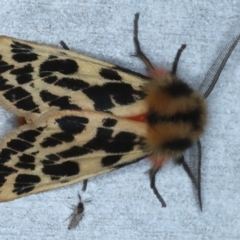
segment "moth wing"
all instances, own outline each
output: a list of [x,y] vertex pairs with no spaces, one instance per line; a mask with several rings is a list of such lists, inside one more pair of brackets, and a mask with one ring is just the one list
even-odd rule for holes
[[97,60],[71,51],[25,41],[15,39],[3,36],[0,39],[0,104],[8,110],[19,116],[23,116],[30,120],[34,120],[51,108],[53,110],[90,110],[107,112],[119,116],[138,115],[146,112],[146,108],[144,100],[145,96],[143,88],[148,78],[142,75],[109,63]]
[[146,125],[142,123],[119,118],[109,114],[87,111],[53,111],[43,115],[35,122],[23,125],[6,135],[0,142],[0,201],[6,201],[31,194],[75,183],[89,178],[118,168],[144,158],[147,154],[142,145],[146,131]]

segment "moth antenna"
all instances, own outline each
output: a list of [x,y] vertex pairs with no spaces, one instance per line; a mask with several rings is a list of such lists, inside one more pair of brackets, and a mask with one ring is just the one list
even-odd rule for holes
[[134,23],[134,35],[133,39],[135,47],[135,52],[136,50],[135,56],[139,57],[143,62],[145,64],[149,71],[153,71],[154,69],[153,65],[152,64],[148,58],[146,56],[141,49],[140,44],[138,38],[138,27],[139,13],[137,13],[135,14]]
[[150,182],[150,186],[157,198],[160,202],[162,205],[162,207],[166,207],[166,204],[164,200],[161,196],[155,185],[155,177],[157,173],[160,168],[152,168],[152,170],[151,168],[149,172]]
[[60,43],[60,45],[64,48],[62,49],[70,50],[66,43],[65,42],[61,40]]
[[176,73],[179,60],[183,51],[186,47],[186,44],[182,44],[180,48],[178,50],[174,60],[171,73],[173,74],[171,75],[175,75]]
[[231,42],[229,42],[218,56],[217,58],[208,71],[203,82],[202,83],[199,89],[199,91],[203,94],[205,98],[207,98],[213,89],[218,80],[221,73],[225,65],[234,49],[238,43],[240,39],[240,34],[234,38]]
[[82,191],[86,191],[87,186],[88,182],[88,179],[85,179],[83,182],[83,184]]

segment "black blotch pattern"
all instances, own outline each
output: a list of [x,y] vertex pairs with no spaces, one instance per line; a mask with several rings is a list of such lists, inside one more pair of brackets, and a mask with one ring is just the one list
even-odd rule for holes
[[43,148],[54,147],[60,144],[62,144],[62,142],[58,140],[51,137],[48,137],[44,139],[43,140],[40,144]]
[[67,161],[60,164],[48,165],[44,165],[42,172],[47,175],[50,175],[53,180],[56,180],[61,178],[62,177],[68,177],[73,176],[79,174],[80,170],[79,166],[76,162],[68,161]]
[[0,55],[0,74],[5,72],[14,68],[14,65],[10,65],[6,62],[2,60],[2,55]]
[[31,82],[33,79],[31,74],[25,74],[17,76],[16,80],[18,83],[18,84],[22,85],[20,84],[25,84]]
[[12,102],[14,102],[18,100],[26,97],[30,95],[29,92],[28,92],[21,87],[16,87],[14,88],[10,90],[9,90],[2,95],[8,100]]
[[172,83],[167,85],[164,89],[167,92],[172,96],[175,97],[179,97],[186,96],[186,97],[193,93],[193,91],[191,87],[186,83],[181,81],[173,81]]
[[45,102],[50,102],[57,99],[58,98],[60,97],[58,96],[53,94],[46,90],[42,90],[40,93],[40,95],[41,99]]
[[40,65],[40,72],[59,72],[65,74],[72,74],[78,71],[78,66],[76,62],[74,60],[70,59],[52,59],[44,62]]
[[21,75],[25,74],[32,73],[34,70],[31,64],[28,64],[24,66],[25,67],[15,69],[10,72],[10,74],[15,75]]
[[4,163],[9,161],[10,160],[12,156],[10,155],[14,155],[18,153],[17,152],[11,149],[5,148],[3,148],[0,153],[0,163]]
[[27,51],[32,50],[32,47],[29,45],[22,43],[21,43],[17,41],[13,41],[13,44],[9,45],[13,48],[12,51],[13,53],[15,48],[16,51],[24,51],[24,49]]
[[[59,79],[55,76],[47,76],[49,77],[45,77],[44,76],[43,81],[49,84],[52,84],[58,80]],[[43,77],[42,75],[41,77]]]
[[112,165],[116,163],[121,159],[122,155],[110,155],[112,156],[107,156],[102,158],[101,163],[103,167],[111,166]]
[[32,147],[33,145],[27,142],[17,139],[13,139],[11,140],[7,143],[7,145],[8,147],[19,152],[23,152],[28,149]]
[[13,41],[13,44],[11,44],[12,49],[11,50],[11,51],[16,54],[13,54],[12,59],[16,61],[21,63],[24,62],[29,62],[34,61],[38,59],[38,55],[37,54],[32,52],[32,47],[26,44],[21,43],[16,41]]
[[8,167],[2,164],[0,164],[0,170],[1,168],[0,175],[0,187],[2,187],[6,181],[6,177],[12,174],[17,172],[18,171],[10,167]]
[[114,80],[121,81],[122,79],[122,78],[118,73],[117,71],[107,68],[102,68],[99,73],[104,79],[110,80]]
[[9,84],[7,79],[4,79],[1,75],[0,78],[0,91],[3,91],[14,88],[14,86]]
[[47,159],[52,161],[56,161],[60,160],[60,157],[58,155],[54,154],[50,154],[46,156]]
[[147,76],[141,74],[133,71],[129,69],[116,65],[117,66],[112,67],[112,69],[119,70],[128,74],[132,74],[131,75],[139,77],[143,79],[144,80],[150,80],[151,78]]
[[80,79],[68,78],[63,78],[59,80],[54,84],[57,86],[58,86],[69,89],[73,91],[77,91],[88,87],[91,86],[86,82]]
[[50,55],[48,59],[56,59],[57,57],[58,56],[52,55]]
[[34,163],[35,159],[34,156],[33,156],[26,154],[22,154],[19,158],[19,160],[23,163]]
[[71,102],[70,97],[66,96],[62,96],[64,97],[59,97],[58,99],[54,100],[49,103],[49,106],[54,106],[58,107],[62,110],[80,110],[82,109],[78,106],[74,104],[69,103]]
[[35,169],[35,165],[34,164],[26,163],[19,162],[15,164],[15,166],[21,169],[27,169],[34,170]]
[[120,105],[129,105],[137,101],[135,100],[138,99],[144,99],[146,94],[142,91],[138,91],[133,89],[133,88],[130,84],[124,83],[120,83],[114,82],[116,83],[107,83],[101,86],[93,86],[90,88],[84,89],[83,92],[84,93],[93,101],[94,101],[94,106],[96,110],[104,111],[112,108],[114,105],[111,100],[112,97],[116,103]]
[[115,119],[107,118],[102,120],[103,122],[103,126],[106,127],[112,127],[116,125],[117,124],[117,120]]
[[40,132],[35,130],[27,130],[23,132],[18,135],[17,137],[21,139],[32,143],[36,141],[36,137],[40,135]]
[[38,55],[35,53],[27,53],[21,52],[23,53],[14,54],[12,57],[12,59],[16,61],[17,62],[21,63],[25,62],[29,62],[36,61],[38,59]]
[[66,142],[72,142],[74,139],[73,135],[67,132],[59,132],[61,133],[56,133],[51,135],[52,138],[55,138],[59,140],[59,141]]
[[20,100],[14,104],[17,108],[22,109],[26,111],[30,111],[34,112],[39,113],[39,111],[38,104],[37,106],[33,100],[32,96],[29,96],[25,98],[21,100]]
[[40,182],[41,180],[39,176],[26,174],[20,174],[16,177],[13,192],[14,192],[18,195],[31,192],[34,188],[34,185]]
[[68,158],[79,157],[92,152],[91,150],[81,147],[77,146],[74,146],[69,149],[58,153],[58,155],[62,157],[63,158]]
[[138,137],[134,134],[129,132],[124,132],[124,131],[117,133],[114,138],[111,136],[113,132],[111,129],[102,128],[98,128],[97,131],[96,136],[82,147],[94,150],[103,150],[107,152],[108,153],[123,153],[127,152],[132,151],[134,147],[137,143],[135,142],[137,138]]
[[82,132],[85,128],[85,126],[89,121],[88,119],[84,117],[72,116],[64,116],[64,117],[57,119],[56,120],[59,126],[59,128],[66,132],[73,134],[78,134]]
[[175,139],[168,142],[165,142],[162,147],[164,149],[174,151],[184,151],[192,145],[192,141],[190,139],[186,138],[178,138],[180,139]]

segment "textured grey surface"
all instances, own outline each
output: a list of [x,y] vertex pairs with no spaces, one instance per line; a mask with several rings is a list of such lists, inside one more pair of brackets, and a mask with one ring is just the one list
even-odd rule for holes
[[[209,98],[209,121],[206,133],[203,137],[203,162],[202,175],[203,197],[203,213],[198,210],[193,194],[190,181],[181,168],[170,163],[164,167],[157,177],[157,185],[167,204],[167,208],[163,210],[150,189],[146,172],[150,166],[146,160],[114,172],[91,179],[86,193],[82,195],[82,199],[92,199],[90,203],[86,204],[85,216],[76,230],[71,231],[67,230],[68,222],[64,220],[72,213],[68,205],[77,204],[81,183],[67,187],[0,204],[0,239],[168,239],[240,239],[240,135],[240,78],[240,47],[238,46],[225,68],[216,87]],[[123,0],[113,1],[80,0],[70,1],[57,0],[21,1],[2,0],[0,12],[0,34],[57,46],[60,40],[64,40],[72,49],[96,58],[114,63],[144,73],[144,66],[139,60],[130,56],[135,51],[132,40],[133,20],[135,12],[140,12],[140,39],[143,49],[155,64],[170,69],[175,54],[181,43],[186,43],[187,47],[182,56],[178,70],[179,75],[193,86],[198,87],[211,64],[225,45],[229,41],[240,31],[240,2],[236,0],[212,1],[205,0],[179,1],[156,1],[152,0],[132,1]],[[2,136],[15,125],[15,117],[1,109],[0,116],[0,132]]]

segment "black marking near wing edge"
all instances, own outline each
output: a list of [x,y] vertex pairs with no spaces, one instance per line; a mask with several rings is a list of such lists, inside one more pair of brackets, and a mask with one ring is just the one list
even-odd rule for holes
[[26,174],[20,174],[16,177],[13,192],[14,192],[19,195],[30,192],[34,189],[35,185],[36,184],[40,182],[41,180],[39,176]]
[[44,165],[42,171],[44,174],[49,175],[51,176],[52,180],[57,180],[61,178],[62,177],[68,177],[76,175],[80,173],[80,169],[78,163],[70,161],[67,161],[60,164],[48,165]]

